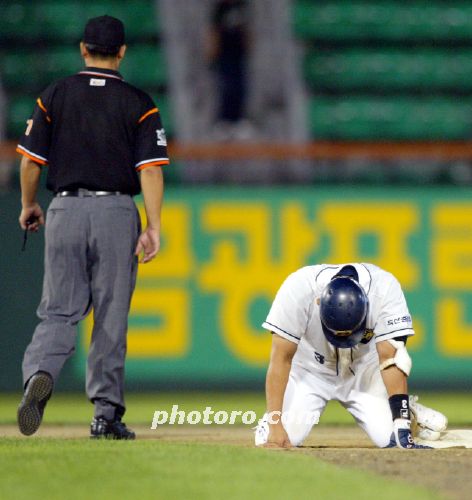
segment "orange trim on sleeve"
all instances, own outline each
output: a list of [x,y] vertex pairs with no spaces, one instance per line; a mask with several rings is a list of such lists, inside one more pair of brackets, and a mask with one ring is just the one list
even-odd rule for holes
[[145,120],[149,115],[153,114],[158,112],[158,108],[157,107],[148,111],[144,114],[141,117],[138,121],[138,124]]
[[42,102],[40,98],[37,98],[37,101],[36,101],[41,110],[46,114],[46,118],[48,122],[51,122],[51,118],[49,117],[47,113],[48,113],[46,108]]
[[40,108],[47,114],[47,110],[42,102],[40,98],[37,98],[37,103]]
[[26,152],[26,151],[19,149],[21,148],[16,148],[16,152],[17,152],[24,156],[41,165],[47,165],[47,162],[34,157]]
[[152,166],[156,166],[165,165],[169,164],[169,160],[160,160],[162,161],[158,161],[145,164],[142,165],[135,170],[138,171],[138,172],[144,169]]

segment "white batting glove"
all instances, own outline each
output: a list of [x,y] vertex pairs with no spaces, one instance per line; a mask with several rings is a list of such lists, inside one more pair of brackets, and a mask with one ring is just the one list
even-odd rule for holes
[[416,444],[413,439],[411,432],[411,421],[407,419],[401,418],[396,418],[393,423],[393,435],[397,447],[403,449],[431,449],[431,447]]

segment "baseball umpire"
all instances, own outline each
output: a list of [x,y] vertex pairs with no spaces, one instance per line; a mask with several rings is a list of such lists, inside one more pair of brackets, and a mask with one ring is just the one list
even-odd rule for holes
[[[87,366],[86,392],[94,407],[94,417],[91,424],[91,438],[135,439],[135,434],[121,421],[125,411],[124,394],[124,370],[128,313],[136,279],[138,256],[144,263],[152,260],[158,252],[160,243],[160,216],[163,193],[162,166],[168,164],[165,135],[158,110],[149,95],[124,81],[118,70],[126,50],[124,24],[119,20],[107,15],[88,20],[79,49],[86,65],[83,71],[53,83],[40,96],[16,151],[22,154],[21,169],[22,210],[19,220],[22,229],[36,232],[45,219],[36,197],[41,170],[47,165],[47,188],[55,194],[47,212],[45,229],[45,265],[42,297],[37,313],[41,320],[25,353],[22,367],[25,391],[17,413],[19,429],[24,435],[31,435],[39,428],[45,407],[64,364],[74,351],[77,324],[93,309],[94,323]],[[142,233],[138,212],[132,197],[142,191],[148,225]]]
[[313,425],[317,423],[328,401],[337,399],[351,414],[377,447],[424,448],[414,442],[411,430],[410,409],[429,440],[435,432],[436,440],[447,425],[447,418],[440,413],[417,403],[417,399],[408,396],[407,378],[412,364],[405,345],[408,337],[414,334],[411,317],[400,285],[393,275],[374,265],[353,263],[341,265],[315,265],[302,268],[289,276],[279,290],[263,327],[272,332],[272,352],[266,380],[267,412],[256,430],[256,445],[287,447],[300,445],[308,435]]

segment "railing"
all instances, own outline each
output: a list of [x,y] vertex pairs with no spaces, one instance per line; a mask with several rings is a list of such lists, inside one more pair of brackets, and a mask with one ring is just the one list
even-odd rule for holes
[[[401,142],[397,143],[385,142],[366,143],[360,142],[327,142],[324,141],[300,144],[264,143],[231,143],[183,144],[174,142],[169,145],[169,157],[174,160],[243,160],[258,159],[279,161],[290,159],[313,160],[338,160],[358,158],[373,160],[424,159],[439,160],[472,160],[472,142]],[[10,141],[0,143],[0,160],[11,160],[19,157],[15,151],[16,142]]]

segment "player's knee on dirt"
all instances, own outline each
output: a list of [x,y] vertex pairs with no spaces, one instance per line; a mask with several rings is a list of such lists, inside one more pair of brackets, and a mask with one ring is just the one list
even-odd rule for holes
[[303,429],[290,429],[290,431],[286,430],[291,444],[296,447],[301,446],[304,440],[305,440],[309,433],[309,431],[307,432]]
[[380,436],[380,435],[375,439],[376,440],[372,439],[375,445],[380,448],[384,448],[389,446],[392,436],[392,435],[391,431],[388,435],[384,434]]
[[282,422],[286,431],[292,446],[301,446],[310,433],[312,427],[318,423],[319,419],[319,415],[317,412],[316,414],[307,416],[307,418],[303,418],[303,415],[296,415],[286,419]]
[[361,426],[367,434],[376,447],[383,448],[389,445],[392,434],[393,428],[393,423],[390,418],[385,421],[379,421],[374,425],[365,426]]

